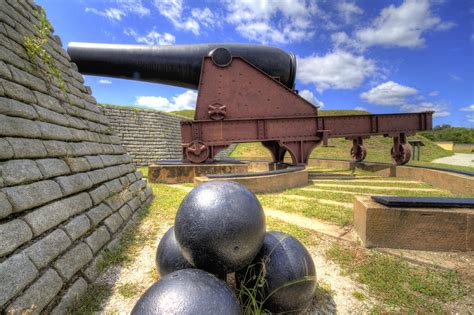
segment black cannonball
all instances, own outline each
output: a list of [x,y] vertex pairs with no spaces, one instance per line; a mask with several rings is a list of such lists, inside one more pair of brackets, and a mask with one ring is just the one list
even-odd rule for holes
[[194,266],[212,273],[220,275],[238,270],[249,264],[261,248],[265,231],[265,216],[262,208],[256,196],[244,186],[236,182],[226,181],[211,181],[198,185],[185,197],[178,210],[175,220],[175,236],[185,258]]
[[171,227],[163,236],[158,246],[155,259],[157,271],[160,277],[162,277],[172,272],[183,269],[193,268],[193,266],[184,258],[178,245],[174,233],[174,227]]
[[245,286],[248,288],[253,288],[257,290],[257,299],[264,302],[263,309],[275,313],[298,312],[304,311],[310,304],[314,296],[314,293],[317,286],[315,266],[310,254],[304,246],[296,238],[281,232],[267,232],[264,239],[264,243],[260,251],[249,267],[236,272],[236,276],[239,286]]
[[131,313],[133,315],[150,314],[193,314],[213,314],[227,314],[231,315],[236,314],[242,314],[242,309],[237,299],[232,291],[227,284],[213,275],[204,271],[196,269],[184,269],[173,272],[162,278],[152,285],[141,297],[135,305]]

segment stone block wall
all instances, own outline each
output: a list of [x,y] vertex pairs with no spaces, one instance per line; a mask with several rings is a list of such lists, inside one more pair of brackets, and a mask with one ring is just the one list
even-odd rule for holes
[[132,157],[134,163],[141,166],[149,165],[161,159],[181,159],[181,140],[180,123],[184,118],[164,113],[160,111],[149,109],[129,108],[117,106],[108,106],[103,106],[103,112],[109,119],[111,125],[115,133],[119,136],[122,143]]
[[[182,157],[180,121],[185,120],[184,118],[164,113],[160,111],[149,109],[131,108],[109,105],[102,105],[103,113],[108,117],[115,134],[119,136],[123,145],[132,157],[134,163],[141,166],[147,166],[152,164],[161,159],[171,159],[180,160]],[[234,143],[226,149],[220,152],[217,156],[218,159],[225,159],[236,148]]]
[[89,88],[83,85],[84,80],[61,46],[59,37],[50,35],[44,48],[55,61],[65,83],[61,90],[59,80],[51,79],[44,71],[45,65],[28,57],[24,47],[24,37],[34,33],[34,26],[39,24],[36,5],[30,0],[0,0],[0,313],[42,313],[65,314],[67,310],[86,290],[88,286],[98,275],[96,263],[104,250],[112,248],[125,228],[132,223],[138,211],[151,197],[151,192],[116,135],[111,134],[112,129],[107,119],[98,108]]

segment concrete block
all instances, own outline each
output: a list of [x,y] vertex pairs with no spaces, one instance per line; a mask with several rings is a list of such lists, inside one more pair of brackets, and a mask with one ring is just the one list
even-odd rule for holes
[[80,237],[86,233],[90,228],[91,224],[89,220],[86,215],[82,215],[73,219],[72,221],[65,225],[64,229],[72,240],[74,240]]
[[71,144],[70,144],[66,142],[59,141],[52,140],[48,141],[43,141],[44,146],[48,154],[48,157],[55,157],[72,156],[73,154],[73,150]]
[[118,166],[111,166],[113,167],[108,167],[104,169],[106,172],[109,180],[111,180],[120,177],[122,174],[123,176],[121,168]]
[[44,206],[34,211],[27,214],[24,218],[32,228],[35,236],[37,236],[71,217],[72,216],[78,214],[91,207],[92,207],[92,201],[87,193],[83,193],[54,202]]
[[91,168],[89,164],[87,159],[83,157],[78,157],[76,158],[66,158],[65,160],[69,167],[73,173],[84,172],[89,171]]
[[[0,264],[0,305],[5,305],[7,301],[11,299],[22,290],[36,278],[38,274],[38,271],[32,262],[24,254],[20,253],[9,258],[1,263]],[[17,271],[21,270],[21,272]]]
[[46,178],[50,178],[69,174],[70,170],[68,166],[64,161],[60,159],[49,158],[47,159],[42,159],[36,160],[36,163],[43,176]]
[[0,113],[0,136],[14,137],[37,138],[41,137],[41,133],[37,122],[26,119],[1,115]]
[[0,138],[0,160],[9,159],[13,157],[13,150],[9,143],[9,142],[4,139]]
[[[3,78],[7,80],[11,80],[12,77],[10,72],[6,64],[2,61],[0,61],[0,78]],[[1,50],[0,52],[1,54]]]
[[54,259],[70,246],[72,243],[64,231],[57,229],[46,236],[29,247],[24,251],[39,270],[45,267]]
[[110,207],[103,203],[102,203],[87,212],[87,215],[91,221],[92,225],[95,226],[112,213],[112,209]]
[[139,197],[135,197],[129,201],[128,204],[132,210],[133,212],[140,208],[141,204],[140,198]]
[[74,140],[70,129],[66,127],[61,126],[54,124],[43,122],[37,122],[38,125],[40,129],[42,138],[44,139],[59,140],[67,141]]
[[[42,80],[33,75],[30,74],[15,67],[10,65],[9,68],[12,75],[13,80],[17,82],[34,90],[40,91],[44,93],[48,92],[47,91],[46,83]],[[33,101],[33,103],[35,99],[32,93]]]
[[35,119],[39,117],[33,106],[8,98],[0,97],[0,114],[11,116],[19,117],[29,119]]
[[59,113],[66,113],[66,112],[57,99],[49,95],[45,94],[35,91],[34,94],[37,101],[37,104],[41,106],[49,109]]
[[59,292],[63,285],[62,279],[57,272],[51,269],[49,269],[35,282],[19,297],[12,302],[6,310],[7,314],[40,314],[43,309],[50,303]]
[[86,190],[92,187],[93,183],[92,182],[86,173],[81,173],[68,176],[63,176],[55,178],[55,181],[60,185],[64,195],[68,195],[82,191]]
[[99,169],[97,170],[91,171],[87,173],[89,176],[89,177],[94,185],[101,183],[108,180],[109,177],[107,171],[103,169]]
[[61,299],[58,305],[51,311],[51,315],[61,315],[68,314],[71,307],[78,303],[81,297],[86,293],[88,285],[84,279],[80,277],[73,284]]
[[121,192],[123,188],[122,187],[121,183],[119,179],[116,179],[105,183],[106,187],[107,187],[111,194],[116,194]]
[[45,181],[36,182],[31,184],[11,187],[4,188],[3,191],[6,194],[14,209],[14,212],[19,212],[24,210],[33,208],[41,205],[53,200],[60,198],[62,195],[61,190],[58,184],[51,180],[43,180]]
[[90,248],[84,243],[80,243],[74,247],[61,257],[54,263],[54,267],[59,273],[63,278],[69,279],[78,271],[90,261],[92,260],[93,256]]
[[124,200],[124,196],[121,194],[116,194],[106,199],[105,202],[110,208],[114,211],[118,210],[125,202]]
[[6,194],[1,191],[0,192],[0,219],[6,217],[12,213],[13,209],[10,203],[7,198]]
[[103,168],[104,166],[102,161],[99,156],[86,156],[86,158],[88,161],[92,169]]
[[120,227],[123,223],[124,221],[122,217],[119,213],[114,213],[106,219],[105,219],[104,223],[112,234],[116,232]]
[[127,221],[130,217],[132,214],[132,210],[128,204],[125,205],[119,209],[119,213],[122,217],[124,221]]
[[26,223],[22,220],[18,219],[13,220],[0,225],[0,257],[1,257],[13,251],[21,245],[31,239],[33,235],[31,230]]
[[30,104],[36,103],[35,102],[35,97],[32,91],[29,89],[23,86],[7,80],[0,79],[0,84],[4,87],[5,93],[7,96],[13,99]]
[[34,105],[35,108],[40,120],[51,123],[64,126],[70,126],[69,121],[65,115],[56,112],[45,108],[40,106]]
[[95,281],[100,274],[100,269],[99,271],[98,265],[104,260],[103,256],[99,254],[84,271],[83,273],[86,278],[89,282],[91,282]]
[[97,188],[89,192],[89,194],[93,201],[94,205],[96,205],[100,203],[108,197],[109,197],[110,193],[106,186],[104,185],[102,185]]
[[43,143],[43,141],[34,139],[18,138],[5,138],[8,142],[13,150],[15,159],[26,158],[39,158],[46,157],[47,153],[46,149]]
[[6,186],[11,186],[20,184],[39,180],[43,178],[43,177],[35,162],[31,160],[11,160],[4,163],[0,163],[0,174],[2,175],[3,181]]
[[474,230],[468,226],[474,215],[470,209],[444,208],[410,208],[388,207],[375,202],[368,197],[356,196],[354,203],[354,228],[362,241],[367,247],[378,247],[419,250],[438,251],[466,251],[473,247],[467,241],[474,238]]
[[106,228],[103,226],[101,226],[94,232],[88,237],[84,240],[89,246],[92,250],[93,253],[95,253],[110,240],[110,235]]

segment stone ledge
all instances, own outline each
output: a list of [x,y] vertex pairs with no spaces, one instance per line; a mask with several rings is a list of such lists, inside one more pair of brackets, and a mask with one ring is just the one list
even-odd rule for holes
[[218,180],[234,181],[242,184],[255,193],[268,193],[279,192],[290,188],[301,187],[308,184],[308,171],[306,170],[297,171],[277,174],[273,174],[262,176],[236,177],[230,177],[223,179],[215,178],[217,179],[211,179],[207,177],[196,177],[193,184],[197,185],[204,182]]
[[244,173],[248,172],[248,164],[223,164],[166,164],[150,165],[148,168],[148,181],[154,183],[165,183],[169,184],[193,182],[195,177],[204,176],[207,174],[217,174],[240,173]]
[[447,209],[433,208],[410,208],[388,207],[375,202],[369,197],[356,195],[354,203],[354,229],[366,247],[377,247],[435,251],[469,251],[474,250],[474,213],[472,209],[454,208]]

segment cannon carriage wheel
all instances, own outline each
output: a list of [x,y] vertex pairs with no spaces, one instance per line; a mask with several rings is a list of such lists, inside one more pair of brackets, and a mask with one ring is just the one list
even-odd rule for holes
[[408,163],[411,157],[411,149],[409,144],[405,143],[406,144],[399,144],[398,149],[397,151],[394,146],[391,149],[391,155],[393,163],[399,165],[403,165],[407,163]]
[[411,157],[411,149],[410,144],[407,143],[406,136],[403,132],[397,136],[393,136],[393,145],[391,149],[391,155],[393,163],[397,165],[403,165],[409,162],[409,161]]
[[207,160],[209,156],[209,147],[201,141],[196,140],[192,142],[185,148],[185,155],[187,159],[193,163],[201,163]]
[[354,161],[359,162],[363,161],[366,158],[367,154],[367,150],[363,144],[363,138],[361,137],[352,138],[353,144],[350,151],[351,156]]

